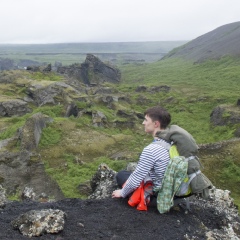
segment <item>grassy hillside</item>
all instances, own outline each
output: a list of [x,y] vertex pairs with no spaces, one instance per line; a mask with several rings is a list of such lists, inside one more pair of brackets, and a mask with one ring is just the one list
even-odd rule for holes
[[[194,64],[193,62],[175,58],[165,60],[150,64],[146,64],[141,66],[125,66],[121,69],[123,74],[123,82],[120,88],[124,91],[135,89],[140,85],[144,85],[149,87],[159,85],[167,85],[171,87],[171,91],[166,94],[150,95],[143,93],[145,97],[153,101],[145,106],[135,106],[140,111],[156,102],[165,107],[171,112],[173,119],[172,123],[177,124],[188,130],[192,134],[199,144],[204,143],[211,143],[228,140],[234,138],[234,131],[239,128],[240,124],[224,126],[213,126],[210,122],[210,114],[215,107],[223,104],[233,108],[237,108],[236,104],[239,97],[240,88],[239,84],[240,80],[240,58],[225,57],[219,60],[210,60],[200,64]],[[234,142],[218,150],[205,152],[201,152],[201,156],[205,167],[204,172],[212,181],[216,187],[231,190],[236,203],[240,204],[239,180],[240,162],[240,157],[239,152],[240,146],[240,142]]]
[[[147,97],[155,100],[155,101],[167,108],[173,114],[173,122],[178,124],[188,129],[200,143],[205,143],[219,141],[233,137],[232,132],[236,126],[220,127],[213,128],[210,123],[210,115],[214,107],[220,104],[226,104],[235,105],[239,97],[239,93],[240,87],[238,83],[240,80],[240,70],[239,66],[240,60],[228,57],[216,61],[210,61],[200,64],[194,64],[191,62],[178,59],[170,59],[140,66],[125,66],[122,68],[123,84],[119,86],[122,91],[128,91],[135,88],[139,85],[153,86],[160,85],[167,85],[171,87],[171,91],[167,94],[157,95],[151,95]],[[146,106],[137,106],[140,111]]]
[[240,33],[240,22],[233,22],[235,23],[230,23],[219,27],[209,32],[202,35],[180,47],[169,52],[164,58],[174,57],[173,58],[179,57],[187,59],[196,62],[203,62],[209,59],[219,59],[224,56],[230,55],[231,56],[239,57],[240,53],[240,47],[239,43]]
[[[143,113],[146,108],[159,104],[167,108],[173,116],[172,124],[177,124],[189,131],[199,143],[211,143],[230,139],[234,137],[234,133],[240,125],[233,125],[213,127],[210,122],[210,114],[215,107],[221,104],[235,106],[239,96],[239,82],[240,70],[239,66],[240,60],[228,57],[219,60],[197,64],[179,59],[170,59],[149,64],[143,64],[139,65],[131,64],[119,66],[122,72],[122,82],[117,85],[107,84],[108,87],[116,88],[120,93],[124,94],[130,101],[120,101],[115,104],[115,109],[110,109],[106,104],[100,103],[91,104],[76,102],[77,105],[92,110],[98,110],[104,113],[110,123],[116,120],[128,122],[128,118],[116,116],[116,111],[120,109],[130,114],[134,112]],[[22,126],[28,117],[37,112],[41,112],[52,117],[55,120],[44,129],[38,150],[49,174],[58,182],[66,197],[85,197],[79,193],[78,184],[86,184],[96,170],[99,163],[105,162],[116,171],[125,167],[128,162],[137,160],[142,148],[151,141],[151,137],[146,135],[143,131],[141,118],[135,122],[135,128],[121,128],[109,127],[103,128],[93,127],[91,116],[85,115],[80,118],[64,118],[65,105],[34,107],[34,112],[23,117],[5,118],[0,118],[0,139],[5,139],[13,136],[17,129]],[[212,153],[207,153],[203,156],[204,162],[207,166],[204,170],[217,187],[224,187],[233,191],[237,202],[240,197],[240,192],[238,191],[240,163],[239,146],[232,150],[234,154],[219,155],[212,159]],[[18,85],[12,86],[7,95],[4,90],[1,92],[6,98],[15,96],[23,97],[25,93],[25,88],[22,83],[28,81],[61,81],[61,78],[49,74],[42,75],[37,73],[20,75],[17,71],[17,77]],[[151,90],[152,87],[168,85],[171,91],[157,91]],[[141,85],[147,86],[147,90],[142,92],[135,91]],[[221,159],[221,164],[217,165],[216,159]],[[0,89],[7,89],[7,85],[2,85]],[[213,169],[220,168],[212,175]],[[19,145],[10,146],[17,149]],[[121,156],[116,158],[117,153]],[[232,181],[223,180],[227,178]]]

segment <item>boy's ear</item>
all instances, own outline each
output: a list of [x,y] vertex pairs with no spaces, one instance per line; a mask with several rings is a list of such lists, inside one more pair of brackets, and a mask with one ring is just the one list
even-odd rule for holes
[[160,127],[160,122],[159,121],[155,121],[155,125],[156,127]]

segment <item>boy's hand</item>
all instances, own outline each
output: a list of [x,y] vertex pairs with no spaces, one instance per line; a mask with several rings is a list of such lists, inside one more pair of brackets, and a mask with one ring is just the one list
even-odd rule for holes
[[121,198],[122,197],[121,194],[121,189],[113,191],[112,196],[112,198]]

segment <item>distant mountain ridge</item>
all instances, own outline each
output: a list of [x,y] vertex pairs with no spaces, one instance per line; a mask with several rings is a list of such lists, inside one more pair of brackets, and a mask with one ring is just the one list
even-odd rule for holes
[[45,44],[0,44],[0,51],[2,56],[10,51],[16,53],[23,52],[27,54],[34,54],[38,53],[47,54],[53,54],[66,53],[70,54],[73,53],[77,54],[82,53],[167,53],[172,49],[182,45],[188,41],[150,41],[148,42],[97,42],[67,43]]
[[153,42],[125,42],[87,43],[67,43],[45,44],[0,44],[0,70],[21,69],[34,64],[23,65],[25,61],[32,61],[36,65],[43,65],[46,63],[51,63],[60,62],[64,65],[70,65],[74,63],[84,62],[87,53],[93,54],[98,57],[103,61],[113,63],[115,66],[117,63],[124,64],[135,63],[137,64],[145,62],[153,62],[159,60],[171,50],[186,43],[188,41],[157,41]]
[[227,55],[233,56],[240,57],[240,22],[235,22],[233,23],[227,24],[205,34],[200,36],[193,40],[178,48],[176,48],[169,52],[163,59],[171,57],[181,57],[198,62],[202,62],[209,59],[218,59],[224,56],[229,56]]

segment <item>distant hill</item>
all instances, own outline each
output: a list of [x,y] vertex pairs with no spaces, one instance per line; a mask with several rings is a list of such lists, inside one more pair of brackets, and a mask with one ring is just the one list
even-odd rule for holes
[[86,43],[67,43],[45,44],[0,44],[1,55],[7,54],[10,52],[15,54],[18,53],[34,54],[38,53],[39,54],[55,54],[64,53],[68,54],[89,53],[162,53],[166,54],[167,53],[174,48],[186,43],[186,41],[154,41],[150,42],[118,42]]
[[[46,44],[0,44],[0,70],[27,67],[22,62],[31,61],[37,61],[39,66],[45,63],[51,63],[60,62],[64,65],[69,65],[75,63],[84,62],[87,53],[93,54],[98,57],[103,61],[107,61],[116,64],[127,64],[132,63],[141,64],[145,62],[152,62],[160,60],[164,56],[173,49],[186,43],[186,41],[156,41],[154,42],[117,42],[95,43],[68,43]],[[13,61],[11,65],[5,66],[9,61]]]
[[193,40],[178,48],[174,49],[163,58],[164,59],[172,57],[181,57],[198,62],[202,62],[209,59],[218,59],[224,56],[230,55],[231,56],[240,56],[240,22],[236,22],[224,25]]

